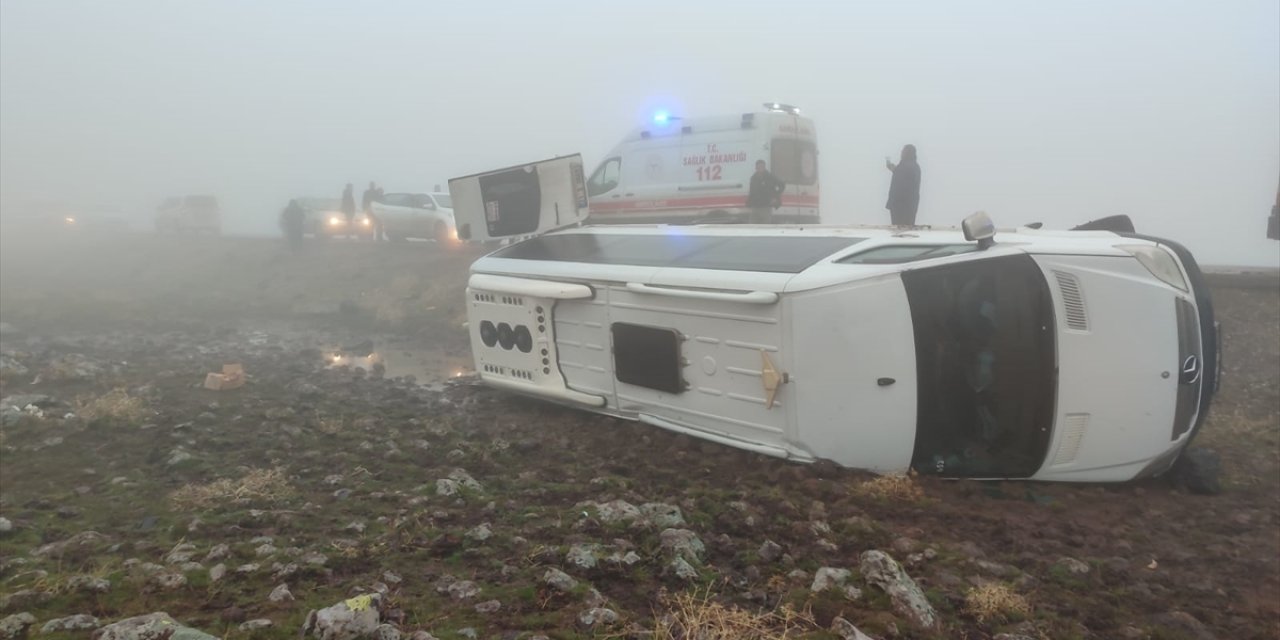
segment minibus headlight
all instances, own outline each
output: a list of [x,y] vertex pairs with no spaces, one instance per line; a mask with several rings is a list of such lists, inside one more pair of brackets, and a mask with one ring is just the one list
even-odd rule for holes
[[1120,245],[1116,247],[1131,254],[1155,277],[1168,284],[1185,292],[1189,290],[1187,283],[1178,264],[1172,255],[1158,246],[1148,245]]

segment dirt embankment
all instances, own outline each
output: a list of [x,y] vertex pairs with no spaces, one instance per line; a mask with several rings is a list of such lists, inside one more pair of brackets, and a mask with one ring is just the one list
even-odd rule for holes
[[[270,241],[207,239],[186,243],[130,236],[113,240],[77,238],[29,243],[0,238],[0,319],[13,325],[2,339],[7,366],[0,397],[37,393],[0,427],[0,512],[12,529],[0,534],[0,617],[26,611],[38,622],[83,613],[107,622],[156,610],[225,638],[296,637],[307,613],[367,590],[383,591],[382,620],[404,632],[425,630],[440,638],[475,637],[681,637],[669,628],[698,615],[737,619],[727,637],[835,638],[838,617],[879,638],[1272,638],[1280,627],[1280,288],[1216,280],[1215,301],[1226,329],[1224,385],[1200,444],[1223,452],[1226,490],[1219,496],[1192,496],[1160,480],[1112,487],[881,479],[824,465],[796,465],[464,384],[433,388],[334,365],[328,348],[370,341],[465,356],[462,295],[469,256],[436,251],[433,245],[314,244],[297,257]],[[932,629],[888,591],[876,549],[901,564],[938,620]],[[251,375],[242,389],[218,393],[197,388],[205,373],[234,360]],[[745,624],[768,630],[751,637]]]

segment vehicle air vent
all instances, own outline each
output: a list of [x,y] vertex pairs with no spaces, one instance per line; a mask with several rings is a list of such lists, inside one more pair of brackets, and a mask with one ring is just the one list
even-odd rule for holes
[[1068,414],[1064,417],[1062,429],[1062,439],[1053,458],[1052,466],[1057,466],[1074,462],[1077,456],[1090,419],[1090,414]]
[[1067,272],[1055,270],[1054,274],[1062,295],[1065,312],[1066,322],[1069,329],[1079,331],[1088,331],[1089,327],[1085,303],[1080,283],[1076,276]]

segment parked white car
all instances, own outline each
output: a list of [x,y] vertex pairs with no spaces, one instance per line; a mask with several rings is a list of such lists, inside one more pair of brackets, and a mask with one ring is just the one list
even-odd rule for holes
[[454,219],[452,200],[449,193],[388,193],[370,207],[375,224],[381,225],[383,232],[390,241],[402,241],[409,238],[431,239],[443,246],[453,246],[459,244]]
[[[472,349],[481,381],[497,387],[644,423],[751,451],[802,461],[829,459],[841,465],[884,473],[916,472],[951,477],[1113,482],[1158,475],[1170,469],[1204,422],[1219,376],[1219,331],[1203,276],[1190,252],[1175,242],[1136,234],[1127,218],[1119,217],[1067,230],[996,229],[984,214],[975,214],[959,229],[741,225],[666,226],[660,225],[591,226],[554,231],[498,250],[472,264],[467,296]],[[580,189],[558,165],[572,166],[572,157],[451,181],[465,237],[481,241],[516,231],[546,230],[550,211],[570,223],[580,212]]]

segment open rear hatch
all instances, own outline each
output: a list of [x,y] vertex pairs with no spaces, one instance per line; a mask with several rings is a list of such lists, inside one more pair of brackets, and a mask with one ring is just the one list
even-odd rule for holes
[[580,224],[588,215],[588,201],[582,160],[579,153],[452,179],[449,184],[459,239],[477,242],[539,235],[556,229]]

